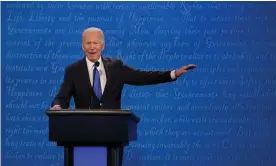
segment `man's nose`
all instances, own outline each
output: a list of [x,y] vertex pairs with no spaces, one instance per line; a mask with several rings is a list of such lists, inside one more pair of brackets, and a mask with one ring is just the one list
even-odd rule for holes
[[92,43],[89,47],[90,49],[94,49],[95,47],[94,43],[93,45]]

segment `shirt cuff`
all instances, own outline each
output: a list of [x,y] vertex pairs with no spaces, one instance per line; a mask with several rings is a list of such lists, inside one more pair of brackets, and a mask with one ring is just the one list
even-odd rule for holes
[[171,71],[170,75],[173,80],[177,79],[176,78],[175,74],[175,70]]

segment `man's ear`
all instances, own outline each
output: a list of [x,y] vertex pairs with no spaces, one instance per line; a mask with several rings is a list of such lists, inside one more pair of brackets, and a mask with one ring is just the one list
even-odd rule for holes
[[100,51],[103,51],[105,47],[105,43],[103,43],[102,50]]

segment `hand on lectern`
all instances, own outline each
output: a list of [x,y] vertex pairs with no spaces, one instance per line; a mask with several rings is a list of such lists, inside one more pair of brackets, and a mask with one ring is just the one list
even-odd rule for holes
[[51,110],[61,110],[63,108],[59,105],[54,105],[54,106],[49,109]]

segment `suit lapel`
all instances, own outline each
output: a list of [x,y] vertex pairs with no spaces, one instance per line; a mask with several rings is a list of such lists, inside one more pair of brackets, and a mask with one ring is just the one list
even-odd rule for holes
[[82,61],[82,66],[81,64],[82,70],[81,68],[82,72],[83,74],[84,72],[84,77],[82,77],[84,82],[84,85],[90,88],[91,89],[93,89],[90,81],[88,69],[85,57]]
[[110,63],[108,59],[103,57],[102,56],[102,61],[105,69],[106,77],[106,85],[105,85],[103,93],[102,98],[103,99],[107,93],[110,82],[110,70],[111,72],[110,67]]
[[84,77],[82,77],[83,83],[84,86],[87,87],[89,94],[89,96],[93,95],[94,97],[98,99],[95,94],[93,90],[93,88],[90,81],[88,69],[86,61],[86,59],[84,56],[84,60],[83,58],[81,68],[82,72],[80,73],[84,73]]

